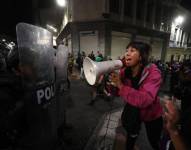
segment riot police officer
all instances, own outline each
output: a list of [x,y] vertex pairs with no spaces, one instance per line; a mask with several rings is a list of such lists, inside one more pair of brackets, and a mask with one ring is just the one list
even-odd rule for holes
[[[19,138],[23,137],[25,132],[27,129],[24,110],[24,102],[22,99],[23,88],[22,87],[20,72],[18,66],[18,51],[16,47],[9,49],[6,46],[3,48],[8,50],[6,54],[8,55],[2,55],[6,61],[3,62],[5,62],[4,71],[1,71],[0,78],[0,96],[1,94],[0,101],[0,139],[1,141],[0,148],[13,147],[19,146]],[[2,53],[2,48],[1,51]]]

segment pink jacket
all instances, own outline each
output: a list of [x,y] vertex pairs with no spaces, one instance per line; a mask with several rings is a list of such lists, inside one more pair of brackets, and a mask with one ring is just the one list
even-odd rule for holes
[[[160,71],[159,70],[155,64],[149,64],[149,65],[145,67],[142,73],[141,78],[139,82],[139,89],[137,90],[131,87],[131,83],[129,79],[125,79],[123,82],[123,84],[120,89],[118,94],[123,98],[123,100],[136,107],[140,108],[140,113],[142,122],[143,121],[150,121],[156,119],[162,115],[162,108],[160,104],[159,97],[157,96],[161,83],[162,80]],[[125,76],[124,71],[126,69],[121,69],[120,74],[122,79],[126,78],[123,76]]]

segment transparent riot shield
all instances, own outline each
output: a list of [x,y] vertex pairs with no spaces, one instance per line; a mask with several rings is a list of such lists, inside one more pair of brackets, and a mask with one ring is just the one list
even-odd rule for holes
[[40,27],[29,24],[23,23],[19,23],[16,27],[17,39],[19,55],[19,63],[20,61],[19,67],[20,69],[24,87],[26,91],[25,93],[25,100],[26,104],[27,116],[29,127],[29,145],[32,145],[32,149],[47,149],[51,148],[52,139],[56,139],[56,129],[57,127],[55,117],[56,119],[56,111],[55,88],[54,84],[55,80],[54,61],[54,57],[55,50],[53,47],[53,38],[51,33],[47,30]]
[[19,51],[20,59],[20,63],[21,69],[23,74],[24,84],[27,88],[33,88],[42,84],[50,82],[54,82],[54,67],[53,63],[54,59],[53,41],[52,34],[48,31],[42,28],[35,26],[23,23],[19,23],[21,24],[18,24],[16,29],[17,33],[17,39]]
[[68,54],[69,52],[67,47],[61,44],[60,44],[57,49],[56,58],[56,65],[55,63],[56,69],[56,91],[58,114],[58,125],[60,126],[65,123],[64,122],[66,118],[65,117],[65,110],[67,106],[67,101],[68,101],[67,97],[69,93],[67,75],[69,74],[67,73],[68,67]]
[[65,81],[67,80],[67,76],[68,62],[68,54],[69,52],[67,47],[63,45],[59,45],[58,48],[56,55],[56,81]]

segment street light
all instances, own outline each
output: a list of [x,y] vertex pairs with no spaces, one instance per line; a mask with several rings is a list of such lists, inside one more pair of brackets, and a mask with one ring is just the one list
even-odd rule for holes
[[178,25],[182,24],[184,20],[183,16],[178,16],[175,20],[176,25]]
[[56,0],[58,5],[62,7],[65,7],[66,5],[66,0]]

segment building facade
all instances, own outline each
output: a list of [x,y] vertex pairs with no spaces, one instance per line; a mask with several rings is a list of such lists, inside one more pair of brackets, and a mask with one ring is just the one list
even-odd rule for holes
[[190,29],[191,21],[191,13],[187,10],[180,6],[177,6],[175,10],[173,16],[173,18],[171,28],[171,32],[168,51],[166,58],[166,60],[170,61],[174,60],[175,61],[182,61],[185,59],[190,59],[191,61],[191,27]]
[[[95,55],[97,51],[102,52],[105,56],[109,56],[113,59],[115,59],[122,55],[124,52],[128,43],[132,40],[144,41],[151,44],[153,50],[151,56],[151,58],[156,60],[160,59],[164,61],[169,59],[168,51],[169,47],[169,43],[172,44],[171,39],[172,35],[170,34],[174,15],[178,9],[177,8],[180,2],[179,0],[112,0],[68,0],[66,12],[64,18],[65,23],[61,29],[57,38],[57,43],[64,41],[68,46],[71,51],[76,57],[78,53],[83,51],[87,54],[91,53],[93,50]],[[170,46],[171,50],[173,48]]]

